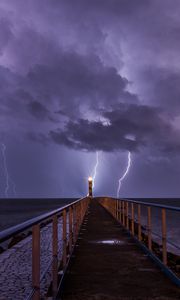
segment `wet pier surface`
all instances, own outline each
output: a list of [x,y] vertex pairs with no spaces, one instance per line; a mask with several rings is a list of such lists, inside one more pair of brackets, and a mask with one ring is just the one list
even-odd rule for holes
[[180,289],[174,285],[136,244],[134,241],[111,215],[93,199],[90,205],[89,212],[82,226],[75,250],[69,267],[66,274],[63,287],[61,299],[66,300],[119,300],[142,300],[149,300],[153,299],[160,300],[180,299]]

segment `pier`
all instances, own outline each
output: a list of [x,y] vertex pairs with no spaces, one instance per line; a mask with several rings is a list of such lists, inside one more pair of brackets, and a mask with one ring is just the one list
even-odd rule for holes
[[69,300],[76,299],[127,299],[179,299],[180,293],[180,289],[174,285],[150,259],[148,254],[142,251],[136,242],[111,214],[99,202],[96,198],[91,201],[88,213],[82,225],[73,255],[65,277],[59,293],[57,299]]
[[[89,192],[88,196],[73,202],[65,206],[0,232],[0,244],[13,240],[14,245],[0,255],[1,274],[0,279],[0,300],[39,300],[43,299],[54,300],[58,299],[69,300],[102,300],[117,299],[121,300],[180,299],[180,257],[168,251],[168,243],[179,249],[177,245],[168,240],[167,234],[168,218],[168,211],[180,215],[180,208],[129,199],[117,199],[109,197],[93,197],[92,184],[93,179],[89,178]],[[161,230],[158,243],[154,241],[153,222],[153,216],[156,209],[159,210],[159,219]]]

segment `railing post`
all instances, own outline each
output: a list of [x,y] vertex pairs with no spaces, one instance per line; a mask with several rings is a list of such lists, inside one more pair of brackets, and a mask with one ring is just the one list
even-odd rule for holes
[[79,203],[79,220],[78,233],[79,233],[80,226],[81,224],[81,203]]
[[119,222],[120,216],[120,202],[121,201],[117,200],[117,218]]
[[163,207],[162,212],[162,246],[163,262],[166,266],[167,264],[167,252],[166,237],[166,211]]
[[121,224],[122,221],[122,202],[120,199],[119,204],[119,220]]
[[67,259],[67,235],[66,220],[67,222],[66,217],[66,209],[64,209],[63,212],[63,268],[65,268]]
[[77,243],[76,242],[76,221],[77,223],[76,218],[76,207],[77,206],[73,205],[73,244]]
[[76,234],[78,238],[79,227],[80,219],[80,215],[79,202],[77,205],[77,215],[76,213],[77,217],[77,233]]
[[78,233],[78,229],[79,215],[78,208],[78,204],[76,204],[75,207],[75,212],[76,218],[75,222],[76,226],[75,229],[76,231],[75,230],[76,239],[77,241]]
[[125,200],[124,205],[124,225],[126,228],[127,220],[127,204]]
[[135,204],[131,203],[131,230],[133,236],[134,234],[134,205]]
[[139,203],[138,206],[138,240],[141,241],[142,240],[141,233],[141,207]]
[[75,219],[75,221],[74,226],[75,224],[74,229],[74,235],[75,241],[76,243],[77,237],[77,229],[78,223],[77,208],[77,203],[74,207]]
[[57,215],[54,215],[53,218],[53,227],[52,244],[53,260],[52,279],[53,297],[54,300],[55,298],[57,293],[58,279],[58,220]]
[[151,220],[151,207],[148,207],[148,248],[151,252],[152,248],[152,238],[151,233],[152,229]]
[[69,212],[69,252],[70,254],[72,250],[73,236],[72,226],[73,220],[72,208],[70,205]]
[[33,295],[33,300],[39,300],[40,298],[40,225],[38,224],[36,225],[34,225],[32,229],[32,284],[35,291]]
[[129,219],[128,215],[129,211],[129,206],[127,201],[126,204],[126,228],[128,231],[129,227]]
[[81,204],[81,224],[82,224],[84,216],[84,204],[82,199]]
[[76,211],[75,206],[74,204],[72,208],[73,216],[73,246],[76,242]]
[[83,213],[82,200],[80,203],[80,227],[83,219]]
[[122,205],[123,219],[123,226],[125,226],[125,205],[124,201],[122,201]]
[[116,200],[116,218],[118,221],[118,200]]

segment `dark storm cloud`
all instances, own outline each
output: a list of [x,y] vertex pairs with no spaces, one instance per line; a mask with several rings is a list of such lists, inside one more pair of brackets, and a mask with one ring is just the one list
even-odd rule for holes
[[36,101],[33,101],[28,104],[28,109],[31,114],[38,119],[46,119],[48,117],[49,113],[48,109],[42,104],[40,102]]
[[[0,74],[1,79],[0,86],[2,86],[1,92],[1,96],[4,100],[0,103],[0,107],[3,103],[7,108],[18,104],[18,113],[22,112],[21,116],[26,118],[26,110],[38,119],[46,119],[51,118],[53,121],[53,116],[50,117],[50,110],[55,112],[62,111],[64,115],[70,116],[76,118],[77,115],[81,114],[81,106],[85,106],[87,110],[89,109],[95,111],[105,106],[108,107],[115,103],[121,102],[136,103],[139,101],[136,95],[127,91],[128,80],[119,74],[114,67],[105,66],[98,56],[93,54],[79,54],[71,51],[65,52],[59,48],[59,52],[55,59],[51,58],[49,62],[47,59],[45,64],[38,64],[33,66],[26,75],[19,75],[11,71],[7,68],[2,67]],[[17,112],[14,110],[14,116],[17,116]],[[53,50],[50,52],[53,57]],[[56,101],[56,106],[53,105]],[[13,114],[10,116],[13,118]]]
[[[117,73],[117,70],[113,67],[105,66],[96,55],[80,55],[71,51],[64,53],[61,48],[55,60],[50,63],[45,65],[39,64],[35,66],[25,75],[17,75],[6,68],[2,68],[1,84],[2,84],[1,96],[3,100],[0,104],[3,107],[2,114],[4,114],[4,107],[8,111],[10,120],[15,118],[27,123],[25,128],[28,132],[34,128],[41,126],[41,131],[46,135],[48,128],[47,124],[43,129],[43,125],[36,125],[36,122],[43,121],[59,122],[63,121],[63,117],[67,119],[71,118],[76,119],[78,115],[79,117],[84,114],[81,111],[82,106],[85,106],[85,110],[92,110],[92,113],[99,113],[99,108],[109,107],[114,103],[123,102],[134,103],[138,103],[138,97],[134,94],[126,91],[128,80]],[[38,141],[42,142],[43,138],[34,138],[30,137],[31,141]],[[34,121],[31,120],[30,115],[34,116]],[[64,112],[58,115],[57,111]],[[53,105],[56,101],[56,106]],[[33,133],[35,137],[36,132]]]
[[42,133],[38,133],[38,134],[33,132],[29,132],[26,134],[26,138],[29,138],[27,139],[33,142],[39,143],[45,146],[49,144],[49,138],[47,137]]
[[[180,21],[179,17],[180,7],[180,0],[91,0],[64,0],[60,1],[38,0],[0,0],[0,134],[6,139],[11,141],[12,147],[11,153],[14,158],[14,144],[17,148],[15,152],[23,152],[25,156],[28,148],[28,156],[23,161],[34,161],[34,156],[44,168],[32,169],[27,175],[27,187],[33,176],[33,172],[37,173],[43,169],[43,174],[38,175],[39,180],[43,182],[43,187],[49,191],[48,185],[54,191],[54,178],[58,178],[57,185],[59,187],[59,167],[57,167],[57,156],[60,161],[63,154],[64,171],[67,164],[71,165],[77,155],[82,156],[81,151],[92,152],[98,150],[102,150],[106,152],[116,152],[113,156],[117,158],[117,152],[131,150],[137,158],[135,172],[138,177],[138,163],[149,155],[152,161],[168,161],[172,156],[176,161],[173,166],[179,167],[178,155],[180,148],[180,91],[179,87],[180,75],[179,51],[180,43]],[[152,174],[159,170],[163,173],[163,163],[156,168],[153,164]],[[149,166],[144,164],[141,169],[147,175]],[[21,157],[18,161],[17,174],[22,167]],[[46,168],[48,158],[53,169]],[[66,187],[66,179],[63,172],[62,179]],[[34,190],[42,185],[38,183]],[[153,190],[154,186],[150,186],[149,191]],[[108,186],[111,190],[112,182]],[[158,181],[158,176],[154,176]]]
[[[155,36],[154,27],[160,34],[165,17],[161,22],[155,24],[150,21],[150,17],[156,2],[140,0],[132,2],[123,0],[119,1],[84,1],[78,0],[76,4],[72,1],[68,1],[56,2],[53,7],[47,0],[46,7],[42,7],[44,15],[40,15],[39,24],[48,16],[53,21],[54,31],[46,21],[44,31],[36,26],[29,26],[29,22],[21,24],[21,29],[19,34],[16,33],[16,38],[11,34],[8,39],[10,45],[7,50],[10,58],[14,60],[17,70],[24,68],[26,72],[20,83],[20,87],[30,94],[32,94],[32,103],[37,99],[43,106],[48,108],[56,103],[56,111],[61,110],[69,116],[74,114],[74,117],[79,114],[82,106],[96,110],[96,108],[103,106],[110,106],[114,103],[121,102],[132,102],[136,103],[139,101],[138,96],[128,91],[129,80],[123,76],[119,70],[113,66],[107,66],[107,61],[104,65],[104,58],[101,52],[104,48],[107,39],[110,32],[116,29],[122,28],[122,35],[117,36],[120,42],[129,29],[132,31],[132,27],[123,25],[127,17],[131,17],[129,21],[131,25],[136,23],[138,31],[143,38],[146,38],[146,34],[143,35],[142,26],[145,17],[148,16],[144,30],[148,30],[152,35],[152,39],[155,45]],[[78,42],[70,35],[68,40],[66,41],[66,29],[75,25],[77,33]],[[77,18],[83,11],[87,17],[95,16],[95,27],[89,19],[81,18]],[[63,19],[59,27],[59,18],[61,11],[66,12],[70,19]],[[32,1],[29,5],[33,12],[33,8],[39,8],[43,2],[38,2]],[[60,41],[57,39],[55,22],[58,26],[58,30],[64,30],[64,35],[60,34]],[[86,39],[87,35],[85,30],[93,27],[91,40]],[[97,31],[102,33],[103,39],[98,42],[95,38]],[[108,32],[104,22],[104,18],[108,19],[109,32]],[[119,17],[118,21],[113,22],[113,14]],[[83,54],[77,46],[86,47]],[[21,9],[23,12],[26,8],[21,0]],[[6,31],[11,28],[7,20]],[[77,25],[85,25],[80,27],[85,29],[83,33]],[[72,50],[71,39],[76,46]],[[99,50],[96,46],[100,44],[104,45]],[[137,49],[132,49],[132,54],[139,49],[137,44]],[[16,94],[16,90],[12,90],[12,95]],[[143,10],[146,14],[139,15]],[[64,39],[68,45],[64,46]],[[36,22],[36,15],[34,11],[34,17]],[[135,18],[137,13],[140,18]],[[135,35],[138,41],[140,37]],[[164,17],[164,7],[162,13]],[[157,12],[155,16],[157,22]],[[73,9],[75,4],[76,10]],[[81,38],[78,33],[82,34]],[[158,97],[162,98],[162,94]]]
[[110,17],[123,17],[127,15],[129,16],[134,15],[139,11],[148,9],[148,8],[152,1],[150,0],[145,0],[147,1],[141,0],[132,1],[122,0],[110,0],[112,1],[106,0],[92,0],[91,2],[87,0],[79,0],[75,2],[72,0],[70,1],[64,1],[64,7],[69,11],[70,15],[74,15],[79,14],[86,11],[89,12],[86,14],[97,14],[99,17],[104,18],[104,15]]
[[65,146],[79,150],[86,150],[93,151],[100,150],[109,152],[110,151],[123,150],[128,149],[132,151],[136,151],[141,142],[133,141],[128,139],[120,133],[115,126],[111,125],[108,126],[104,125],[100,122],[90,122],[86,120],[81,119],[75,123],[69,122],[67,126],[65,131],[51,131],[50,136],[54,142],[58,144],[65,145]]
[[150,93],[148,95],[152,103],[157,104],[164,108],[165,109],[170,113],[170,112],[176,115],[179,115],[180,111],[180,73],[176,71],[167,69],[168,68],[157,68],[153,67],[155,68],[149,68],[143,72],[143,78],[146,79],[146,86]]
[[2,55],[4,50],[7,45],[9,41],[12,37],[13,36],[11,23],[6,19],[5,18],[1,18],[0,21],[0,55]]
[[[71,148],[93,151],[99,150],[106,151],[128,150],[132,151],[136,151],[143,147],[151,147],[164,152],[178,152],[179,150],[180,144],[177,139],[176,145],[174,140],[172,140],[172,136],[176,134],[175,132],[168,122],[165,121],[161,115],[161,111],[156,108],[146,106],[128,105],[121,104],[119,108],[103,113],[107,123],[99,122],[94,122],[82,119],[80,119],[75,122],[69,121],[64,130],[50,131],[50,136],[53,141],[58,144],[64,145]],[[174,147],[170,147],[173,141]]]
[[117,73],[117,70],[113,67],[104,66],[100,59],[95,55],[82,55],[71,52],[64,53],[62,50],[52,65],[37,65],[27,74],[27,83],[43,97],[45,94],[48,102],[53,96],[57,98],[59,102],[59,108],[62,110],[68,110],[69,114],[73,113],[73,108],[76,113],[79,106],[85,104],[91,108],[96,108],[102,105],[110,105],[114,103],[125,101],[130,102],[137,102],[138,100],[137,96],[131,93],[126,90],[128,80]]
[[[166,41],[165,51],[171,47],[171,52],[176,46],[175,41],[179,35],[178,18],[172,18],[174,11],[169,1],[163,2],[160,16],[158,10],[162,5],[156,1],[146,1],[142,0],[132,1],[118,0],[92,1],[55,1],[53,5],[46,0],[46,6],[42,6],[43,1],[28,1],[28,9],[31,13],[30,17],[25,20],[17,17],[26,14],[27,8],[23,1],[10,3],[2,2],[2,14],[0,36],[0,40],[6,55],[2,60],[8,67],[2,67],[0,72],[1,80],[1,110],[12,108],[11,113],[13,119],[13,108],[17,105],[18,113],[14,111],[14,117],[28,120],[27,132],[31,126],[31,121],[26,114],[28,112],[38,119],[48,120],[53,119],[51,112],[63,111],[66,118],[83,119],[84,111],[91,110],[91,114],[99,115],[99,108],[109,110],[113,104],[122,103],[140,103],[142,99],[137,95],[128,89],[131,84],[130,80],[121,72],[126,56],[134,58],[138,51],[145,50],[142,61],[146,58],[148,48],[149,53],[159,48]],[[178,82],[180,72],[172,74],[165,70],[163,74],[155,69],[155,74],[146,76],[152,88],[147,98],[152,94],[157,104],[170,108],[170,98],[174,111],[178,106],[179,93]],[[134,113],[132,109],[123,118],[130,127],[128,119]],[[141,116],[142,130],[149,131],[144,122],[146,117]],[[150,60],[143,70],[149,71],[148,64],[153,63],[150,55]],[[126,46],[125,52],[119,47],[119,43]],[[122,64],[114,61],[119,55]],[[9,13],[11,9],[15,12],[11,19]],[[131,41],[136,47],[129,49],[128,45],[132,46]],[[135,58],[131,68],[132,73],[136,59]],[[37,13],[41,6],[42,14]],[[59,119],[62,120],[62,114],[59,114]],[[136,61],[141,65],[141,59]],[[44,130],[47,131],[48,124]],[[58,117],[56,113],[57,122]]]

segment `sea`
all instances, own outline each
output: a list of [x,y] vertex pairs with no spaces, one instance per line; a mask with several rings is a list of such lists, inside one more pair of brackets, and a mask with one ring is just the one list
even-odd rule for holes
[[53,210],[74,202],[78,198],[49,198],[45,199],[40,198],[36,199],[29,199],[31,198],[25,199],[22,198],[18,199],[14,199],[16,198],[11,199],[7,198],[9,199],[0,199],[0,231],[1,231],[10,227],[21,223],[35,217],[51,211]]
[[[44,213],[49,212],[55,209],[74,202],[78,198],[67,198],[29,199],[31,198],[25,199],[19,198],[21,199],[0,199],[0,231],[21,223],[27,220],[40,215]],[[168,250],[179,255],[180,255],[180,212],[169,210],[167,210],[167,228]],[[157,208],[152,208],[152,223],[153,239],[159,243],[161,243],[161,210]],[[133,200],[154,203],[163,205],[167,205],[173,207],[180,207],[180,198],[168,198],[164,199],[158,198],[139,198],[137,199],[133,198]],[[142,224],[146,229],[147,223],[147,209],[144,205],[141,211],[142,214],[141,218]],[[135,208],[135,215],[137,220],[137,208]]]

